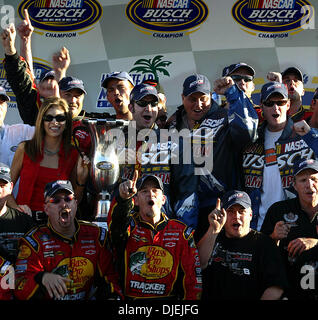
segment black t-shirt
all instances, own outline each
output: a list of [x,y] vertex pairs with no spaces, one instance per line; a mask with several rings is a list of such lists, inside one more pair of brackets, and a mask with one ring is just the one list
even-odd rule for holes
[[315,271],[315,283],[318,283],[318,247],[316,246],[304,252],[296,258],[289,257],[287,249],[289,242],[298,238],[313,238],[318,239],[318,213],[310,220],[307,214],[301,208],[299,198],[295,198],[278,202],[272,205],[268,210],[261,229],[262,232],[269,235],[274,231],[275,226],[278,221],[283,221],[291,226],[287,237],[279,241],[279,248],[286,268],[289,281],[291,288],[289,295],[290,298],[318,299],[318,287],[316,284],[315,289],[306,288],[305,290],[301,288],[301,279],[308,273],[301,272],[302,266],[312,266]]
[[5,254],[5,258],[10,261],[14,262],[17,255],[18,246],[18,242],[21,237],[28,231],[35,226],[35,224],[32,218],[26,214],[17,210],[8,207],[6,212],[0,216],[0,247],[2,248],[1,252]]
[[252,229],[247,235],[241,238],[226,238],[224,230],[220,233],[216,240],[214,248],[207,267],[203,272],[203,300],[226,299],[233,299],[237,300],[241,299],[256,300],[260,299],[265,290],[269,287],[273,286],[277,286],[283,289],[287,288],[287,281],[283,266],[282,261],[277,248],[273,240],[267,236]]

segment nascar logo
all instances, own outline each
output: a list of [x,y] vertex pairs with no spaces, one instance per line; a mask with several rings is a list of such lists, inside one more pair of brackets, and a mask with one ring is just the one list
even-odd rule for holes
[[26,0],[21,2],[18,8],[18,13],[23,20],[24,18],[23,13],[24,9],[28,9],[29,14],[32,24],[36,28],[51,31],[71,31],[83,29],[97,22],[102,17],[102,8],[97,0]]
[[129,20],[138,26],[149,30],[162,32],[179,31],[187,30],[198,26],[205,21],[208,15],[208,8],[204,2],[200,0],[133,0],[126,6],[126,15]]
[[257,31],[264,32],[289,32],[289,31],[304,27],[313,17],[314,9],[307,0],[238,0],[232,8],[232,15],[235,20],[244,27]]

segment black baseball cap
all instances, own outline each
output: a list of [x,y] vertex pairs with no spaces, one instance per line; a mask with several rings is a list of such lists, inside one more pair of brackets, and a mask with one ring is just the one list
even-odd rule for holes
[[269,82],[262,86],[261,93],[261,99],[260,99],[262,102],[267,100],[272,94],[277,93],[281,94],[285,99],[288,99],[288,90],[285,84],[279,82],[271,81],[273,82]]
[[210,94],[211,92],[211,86],[210,82],[206,76],[199,74],[195,74],[186,78],[183,84],[183,95],[186,96],[196,92],[200,92],[204,94]]
[[154,96],[157,100],[158,102],[159,100],[159,98],[157,90],[154,86],[148,84],[142,83],[137,85],[132,89],[132,90],[130,94],[130,100],[138,101],[145,97],[145,96],[150,95]]
[[55,74],[54,70],[51,70],[47,72],[42,72],[40,79],[40,83],[41,82],[47,79],[54,79],[55,75]]
[[137,190],[139,191],[142,187],[145,182],[150,179],[156,182],[161,190],[164,192],[164,188],[162,180],[158,177],[154,175],[145,175],[137,181],[136,186]]
[[45,185],[44,198],[53,196],[55,193],[61,190],[65,190],[73,194],[74,194],[74,191],[71,182],[68,180],[59,180],[51,182]]
[[255,76],[255,72],[254,68],[253,68],[249,65],[243,62],[239,62],[241,63],[232,64],[224,68],[222,72],[222,77],[230,76],[233,72],[240,68],[245,68],[249,70],[251,72],[253,77]]
[[130,82],[133,86],[135,85],[133,80],[131,76],[130,76],[128,72],[124,71],[115,71],[117,72],[107,73],[105,78],[102,83],[102,87],[103,87],[107,89],[107,85],[108,83],[111,79],[126,80]]
[[298,78],[299,80],[303,82],[303,75],[301,71],[296,67],[289,67],[281,73],[282,77],[286,76],[288,74],[295,74]]
[[85,93],[86,95],[87,93],[84,87],[83,81],[77,78],[70,76],[69,76],[62,78],[59,82],[59,89],[63,91],[68,91],[74,89],[79,89]]
[[232,190],[234,191],[230,191],[225,194],[222,199],[222,207],[226,210],[235,204],[239,204],[245,208],[246,209],[251,207],[251,200],[249,196],[246,192],[237,190]]
[[3,180],[10,183],[11,182],[10,167],[3,163],[0,163],[0,180]]
[[305,159],[307,160],[302,159],[296,162],[295,163],[293,169],[293,175],[295,176],[304,170],[308,169],[312,169],[318,172],[318,161],[313,159]]
[[4,100],[9,101],[10,101],[10,98],[7,94],[5,89],[3,88],[5,87],[0,86],[0,96],[3,96],[4,98]]

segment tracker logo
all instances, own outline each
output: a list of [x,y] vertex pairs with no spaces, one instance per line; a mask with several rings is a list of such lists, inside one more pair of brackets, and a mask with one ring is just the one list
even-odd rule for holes
[[152,31],[156,31],[153,35],[154,37],[167,38],[173,37],[175,38],[184,36],[181,31],[183,31],[196,28],[206,20],[209,12],[208,8],[202,0],[131,0],[126,8],[126,16],[130,21],[139,27]]
[[[84,29],[96,23],[102,17],[102,8],[98,1],[94,0],[23,0],[18,7],[18,12],[21,18],[24,19],[23,13],[24,9],[28,9],[29,14],[32,21],[32,25],[36,28],[43,30],[59,32],[73,32],[70,34],[74,37],[74,31]],[[44,34],[49,37],[53,35]]]
[[257,36],[261,38],[285,38],[289,36],[289,34],[295,34],[306,29],[314,29],[314,7],[306,0],[238,0],[232,8],[232,16],[242,27],[241,29],[249,34]]

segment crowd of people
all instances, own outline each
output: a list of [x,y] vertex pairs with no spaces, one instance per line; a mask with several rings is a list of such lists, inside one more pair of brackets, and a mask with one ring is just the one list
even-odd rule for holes
[[[318,227],[318,87],[313,95],[310,110],[303,108],[304,83],[302,71],[293,66],[281,72],[268,72],[267,81],[261,89],[259,106],[252,101],[255,69],[242,61],[225,67],[220,78],[211,83],[204,74],[192,74],[185,78],[181,90],[181,104],[169,118],[164,91],[158,82],[149,80],[136,85],[127,71],[115,71],[107,74],[102,84],[116,113],[88,113],[83,109],[86,92],[83,81],[66,73],[71,62],[68,50],[64,47],[52,56],[53,70],[43,74],[38,82],[33,75],[31,44],[32,26],[25,9],[25,19],[17,28],[21,41],[20,55],[15,48],[16,29],[13,24],[1,32],[1,39],[5,55],[3,63],[7,79],[16,97],[17,107],[23,124],[4,125],[9,97],[4,89],[0,88],[0,300],[22,299],[93,300],[104,299],[239,300],[317,300]],[[120,165],[120,176],[113,190],[106,228],[94,224],[96,192],[90,177],[92,149],[91,137],[84,120],[94,118],[127,120],[143,138],[137,140],[124,129],[125,162]],[[212,99],[212,93],[224,96],[223,103],[219,104]],[[13,269],[15,283],[10,286]]]

